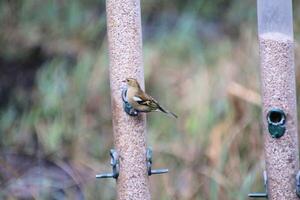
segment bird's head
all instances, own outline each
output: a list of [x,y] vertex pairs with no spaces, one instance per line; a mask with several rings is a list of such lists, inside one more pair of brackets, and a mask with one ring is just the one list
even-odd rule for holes
[[122,82],[126,82],[128,86],[129,86],[137,88],[138,87],[139,88],[140,87],[138,81],[136,79],[132,78],[127,78]]

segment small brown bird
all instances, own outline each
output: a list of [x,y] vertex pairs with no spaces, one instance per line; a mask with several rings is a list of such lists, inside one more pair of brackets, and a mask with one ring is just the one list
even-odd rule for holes
[[177,115],[161,107],[157,101],[149,95],[144,92],[141,88],[137,80],[133,78],[128,78],[122,82],[127,82],[128,89],[127,87],[127,99],[129,104],[136,110],[140,112],[160,111],[167,114],[172,117],[177,118]]

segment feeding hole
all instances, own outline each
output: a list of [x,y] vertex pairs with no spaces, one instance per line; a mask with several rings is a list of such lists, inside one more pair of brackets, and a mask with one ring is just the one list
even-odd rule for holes
[[286,117],[283,111],[279,109],[273,109],[269,111],[267,119],[268,119],[268,123],[274,125],[284,125]]

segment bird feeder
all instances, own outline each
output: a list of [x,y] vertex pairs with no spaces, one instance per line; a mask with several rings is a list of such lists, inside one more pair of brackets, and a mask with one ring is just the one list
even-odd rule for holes
[[109,50],[110,71],[111,102],[113,117],[114,143],[118,157],[118,168],[119,172],[117,178],[117,195],[118,200],[142,200],[150,200],[150,190],[147,165],[146,130],[146,121],[144,113],[135,117],[129,116],[123,109],[122,92],[124,88],[124,84],[122,81],[129,77],[136,78],[144,89],[144,77],[142,53],[142,36],[141,25],[140,0],[106,0],[107,26]]
[[295,86],[294,52],[293,31],[292,8],[292,0],[257,0],[258,16],[258,30],[260,54],[261,85],[263,118],[264,140],[266,167],[268,181],[267,183],[268,199],[277,200],[293,200],[298,199],[296,192],[296,175],[299,167],[298,148],[297,123],[296,91]]

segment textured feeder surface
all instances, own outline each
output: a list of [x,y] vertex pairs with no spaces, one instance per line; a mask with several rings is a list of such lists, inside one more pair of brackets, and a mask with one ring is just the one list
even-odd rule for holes
[[109,47],[110,69],[110,75],[111,97],[113,116],[114,138],[116,150],[119,154],[120,164],[120,172],[117,184],[118,200],[150,200],[149,183],[146,164],[146,134],[145,130],[146,126],[145,117],[143,113],[136,117],[128,116],[123,110],[123,103],[121,97],[122,90],[126,84],[121,82],[129,77],[137,78],[143,88],[144,86],[144,75],[142,57],[142,40],[141,27],[140,4],[139,0],[106,0],[107,20]]
[[[263,99],[263,113],[264,127],[265,149],[266,162],[268,181],[268,189],[269,199],[276,200],[294,200],[298,199],[295,192],[296,180],[296,174],[299,168],[298,151],[297,122],[296,103],[294,61],[294,46],[292,38],[286,36],[278,33],[268,33],[259,36],[260,44],[261,70],[262,91]],[[267,118],[266,118],[268,111],[272,108],[278,108],[283,110],[286,114],[286,132],[281,138],[277,139],[272,138],[268,130]]]

